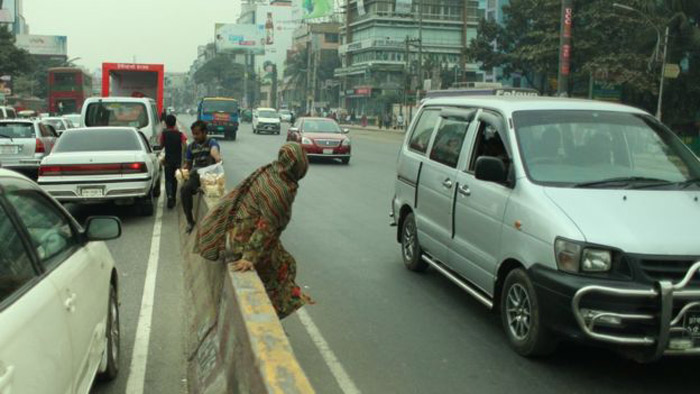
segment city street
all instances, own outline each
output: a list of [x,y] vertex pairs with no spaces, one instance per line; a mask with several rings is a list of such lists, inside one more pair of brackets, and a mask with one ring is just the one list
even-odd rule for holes
[[[336,163],[314,162],[301,184],[290,225],[282,236],[285,246],[298,260],[298,281],[318,303],[283,321],[298,359],[318,393],[350,393],[355,389],[365,393],[395,393],[508,392],[528,393],[591,392],[687,392],[698,361],[692,359],[666,359],[654,364],[640,365],[607,351],[566,344],[550,359],[530,360],[519,357],[508,347],[499,318],[432,269],[422,275],[410,272],[403,267],[394,228],[388,226],[389,202],[393,194],[396,155],[403,136],[399,133],[352,130],[353,156],[349,166]],[[253,135],[249,124],[244,124],[236,142],[221,142],[229,188],[256,168],[275,158],[277,150],[285,140],[286,126],[280,135]],[[182,124],[189,125],[192,119],[182,118]]]

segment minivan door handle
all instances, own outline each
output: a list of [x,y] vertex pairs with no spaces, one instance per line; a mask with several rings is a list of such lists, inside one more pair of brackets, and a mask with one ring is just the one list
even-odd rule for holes
[[453,181],[448,178],[446,178],[442,183],[443,186],[447,189],[451,189],[453,185]]
[[470,188],[466,185],[461,185],[458,187],[458,191],[461,195],[466,196],[470,196],[471,194]]

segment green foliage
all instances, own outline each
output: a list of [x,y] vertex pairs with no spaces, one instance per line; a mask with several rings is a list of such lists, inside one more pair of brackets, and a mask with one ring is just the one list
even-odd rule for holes
[[6,27],[0,26],[0,75],[6,75],[17,76],[32,72],[32,63],[31,58],[28,52],[15,46],[15,40],[14,36]]
[[[212,90],[217,92],[217,94],[234,97],[242,97],[244,90],[244,65],[233,62],[232,57],[225,55],[218,55],[209,61],[194,74],[194,81],[198,84],[206,85]],[[248,78],[251,87],[255,79],[253,73],[249,71]]]

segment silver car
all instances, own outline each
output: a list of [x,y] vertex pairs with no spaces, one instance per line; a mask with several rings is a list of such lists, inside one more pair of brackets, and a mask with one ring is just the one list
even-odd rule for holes
[[50,153],[56,142],[57,134],[54,128],[50,125],[46,124],[39,120],[27,119],[15,119],[11,120],[0,120],[0,165],[5,168],[28,173],[28,174],[35,175],[43,158]]
[[700,355],[700,245],[697,227],[700,222],[700,160],[668,129],[642,110],[610,103],[552,98],[458,97],[427,100],[413,121],[399,155],[396,185],[391,214],[406,267],[417,272],[433,267],[486,306],[500,311],[503,328],[514,351],[527,357],[553,352],[559,338],[571,338],[611,347],[640,361],[652,361],[664,355]]

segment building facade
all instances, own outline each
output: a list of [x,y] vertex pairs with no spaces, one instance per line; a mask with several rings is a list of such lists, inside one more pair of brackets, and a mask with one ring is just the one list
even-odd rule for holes
[[479,82],[484,80],[484,74],[477,64],[469,61],[468,50],[470,41],[476,37],[478,24],[485,14],[485,0],[349,0],[345,10],[346,20],[341,29],[341,44],[339,50],[343,66],[334,73],[342,82],[343,107],[357,114],[375,115],[387,110],[391,105],[398,103],[415,103],[420,97],[421,91],[448,87],[455,82]]

